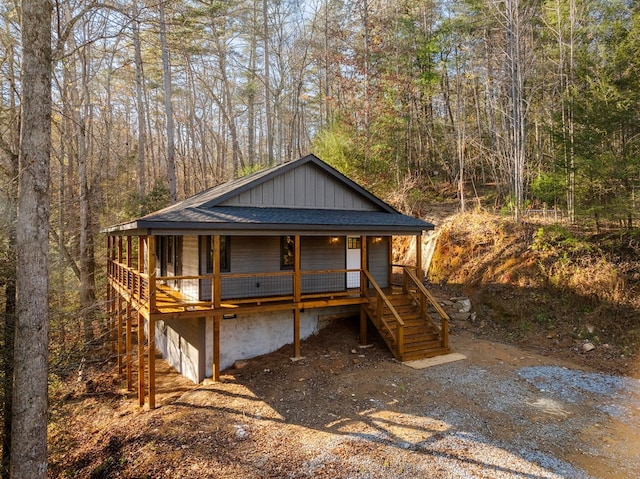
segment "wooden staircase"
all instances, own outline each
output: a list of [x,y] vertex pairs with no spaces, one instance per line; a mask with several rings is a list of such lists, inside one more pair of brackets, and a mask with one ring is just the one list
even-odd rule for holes
[[[369,283],[374,288],[369,295],[369,303],[366,309],[367,314],[396,358],[402,362],[426,358],[449,353],[450,349],[448,345],[448,316],[433,297],[417,279],[412,271],[405,269],[405,279],[403,288],[394,288],[381,290],[367,272]],[[435,323],[440,319],[440,324]]]

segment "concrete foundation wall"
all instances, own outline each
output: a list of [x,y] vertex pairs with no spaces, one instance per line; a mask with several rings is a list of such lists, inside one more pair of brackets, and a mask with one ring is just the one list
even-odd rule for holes
[[206,353],[205,348],[205,321],[203,318],[159,321],[156,324],[156,348],[174,369],[197,384],[205,378],[204,374]]
[[[293,311],[281,311],[247,315],[241,315],[232,319],[222,319],[220,326],[220,343],[221,347],[220,362],[220,370],[225,369],[233,365],[237,360],[248,359],[275,351],[285,345],[293,343]],[[303,340],[318,332],[329,323],[322,321],[318,318],[326,315],[352,312],[356,317],[359,313],[359,306],[347,306],[328,308],[308,309],[300,313],[300,335]],[[206,377],[212,377],[213,348],[212,348],[213,320],[207,320],[206,329]],[[304,357],[304,344],[301,353]]]

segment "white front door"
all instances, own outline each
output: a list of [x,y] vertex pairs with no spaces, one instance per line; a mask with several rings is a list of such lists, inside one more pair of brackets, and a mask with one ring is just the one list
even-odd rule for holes
[[[361,237],[347,237],[346,264],[346,269],[361,269]],[[360,272],[347,272],[347,288],[356,288],[360,286]]]

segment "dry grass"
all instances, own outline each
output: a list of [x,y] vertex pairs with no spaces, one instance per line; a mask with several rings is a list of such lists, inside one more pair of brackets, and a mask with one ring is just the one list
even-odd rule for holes
[[[440,232],[440,239],[429,270],[429,281],[438,284],[453,285],[473,298],[485,317],[504,328],[511,328],[512,334],[524,338],[534,329],[560,328],[575,339],[586,339],[613,344],[627,351],[638,351],[640,343],[640,235],[637,231],[617,232],[597,235],[588,231],[557,226],[528,223],[514,224],[511,220],[483,213],[458,215]],[[584,333],[594,329],[599,333]]]

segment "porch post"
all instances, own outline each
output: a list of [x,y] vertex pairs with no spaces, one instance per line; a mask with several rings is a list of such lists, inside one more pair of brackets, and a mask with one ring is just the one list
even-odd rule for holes
[[138,304],[141,305],[143,301],[142,300],[142,279],[141,274],[144,273],[144,249],[145,241],[149,237],[138,236],[138,262],[137,266],[138,276],[137,293]]
[[300,267],[301,265],[300,236],[295,234],[294,241],[293,290],[295,307],[293,312],[294,316],[294,326],[293,330],[294,340],[294,357],[297,358],[301,357],[300,344],[300,312],[301,290],[301,280]]
[[423,281],[422,260],[422,250],[423,246],[422,241],[422,233],[415,235],[416,245],[416,276],[421,283]]
[[[423,282],[422,257],[423,242],[422,241],[422,231],[419,235],[418,233],[415,238],[416,244],[416,275],[421,285]],[[420,295],[420,312],[422,317],[425,317],[426,313],[426,301],[424,295]]]
[[132,248],[133,240],[131,236],[127,236],[126,241],[127,246],[126,257],[127,270],[123,273],[126,275],[126,280],[124,277],[123,279],[126,290],[129,294],[129,302],[133,301],[133,294],[132,285],[130,281],[131,276],[131,272],[130,270],[132,266]]
[[211,300],[213,309],[219,309],[221,302],[221,284],[220,269],[221,257],[220,259],[221,251],[221,240],[220,235],[215,235],[212,237],[213,245],[213,256],[212,260],[213,264],[211,283]]
[[[214,311],[219,311],[221,306],[221,287],[220,266],[221,244],[220,235],[213,235],[213,259],[212,286],[212,304]],[[220,377],[220,330],[221,316],[218,312],[213,314],[213,334],[212,341],[213,353],[212,376],[213,381],[219,381]]]
[[117,269],[117,278],[116,278],[119,286],[121,287],[122,285],[121,270],[121,265],[123,261],[123,238],[122,236],[118,236],[117,251],[117,262],[119,263]]
[[156,278],[155,255],[155,237],[150,235],[151,236],[147,236],[147,251],[148,273],[148,291],[149,311],[150,315],[156,311]]
[[[360,294],[361,298],[365,298],[368,285],[367,277],[364,275],[363,271],[368,269],[367,260],[367,236],[362,235],[361,238],[361,256],[360,261],[361,265],[360,280]],[[363,304],[360,305],[360,345],[367,345],[367,320],[366,307],[369,305]]]
[[393,236],[389,236],[387,243],[388,251],[387,255],[389,267],[388,265],[388,284],[391,289],[393,282]]

